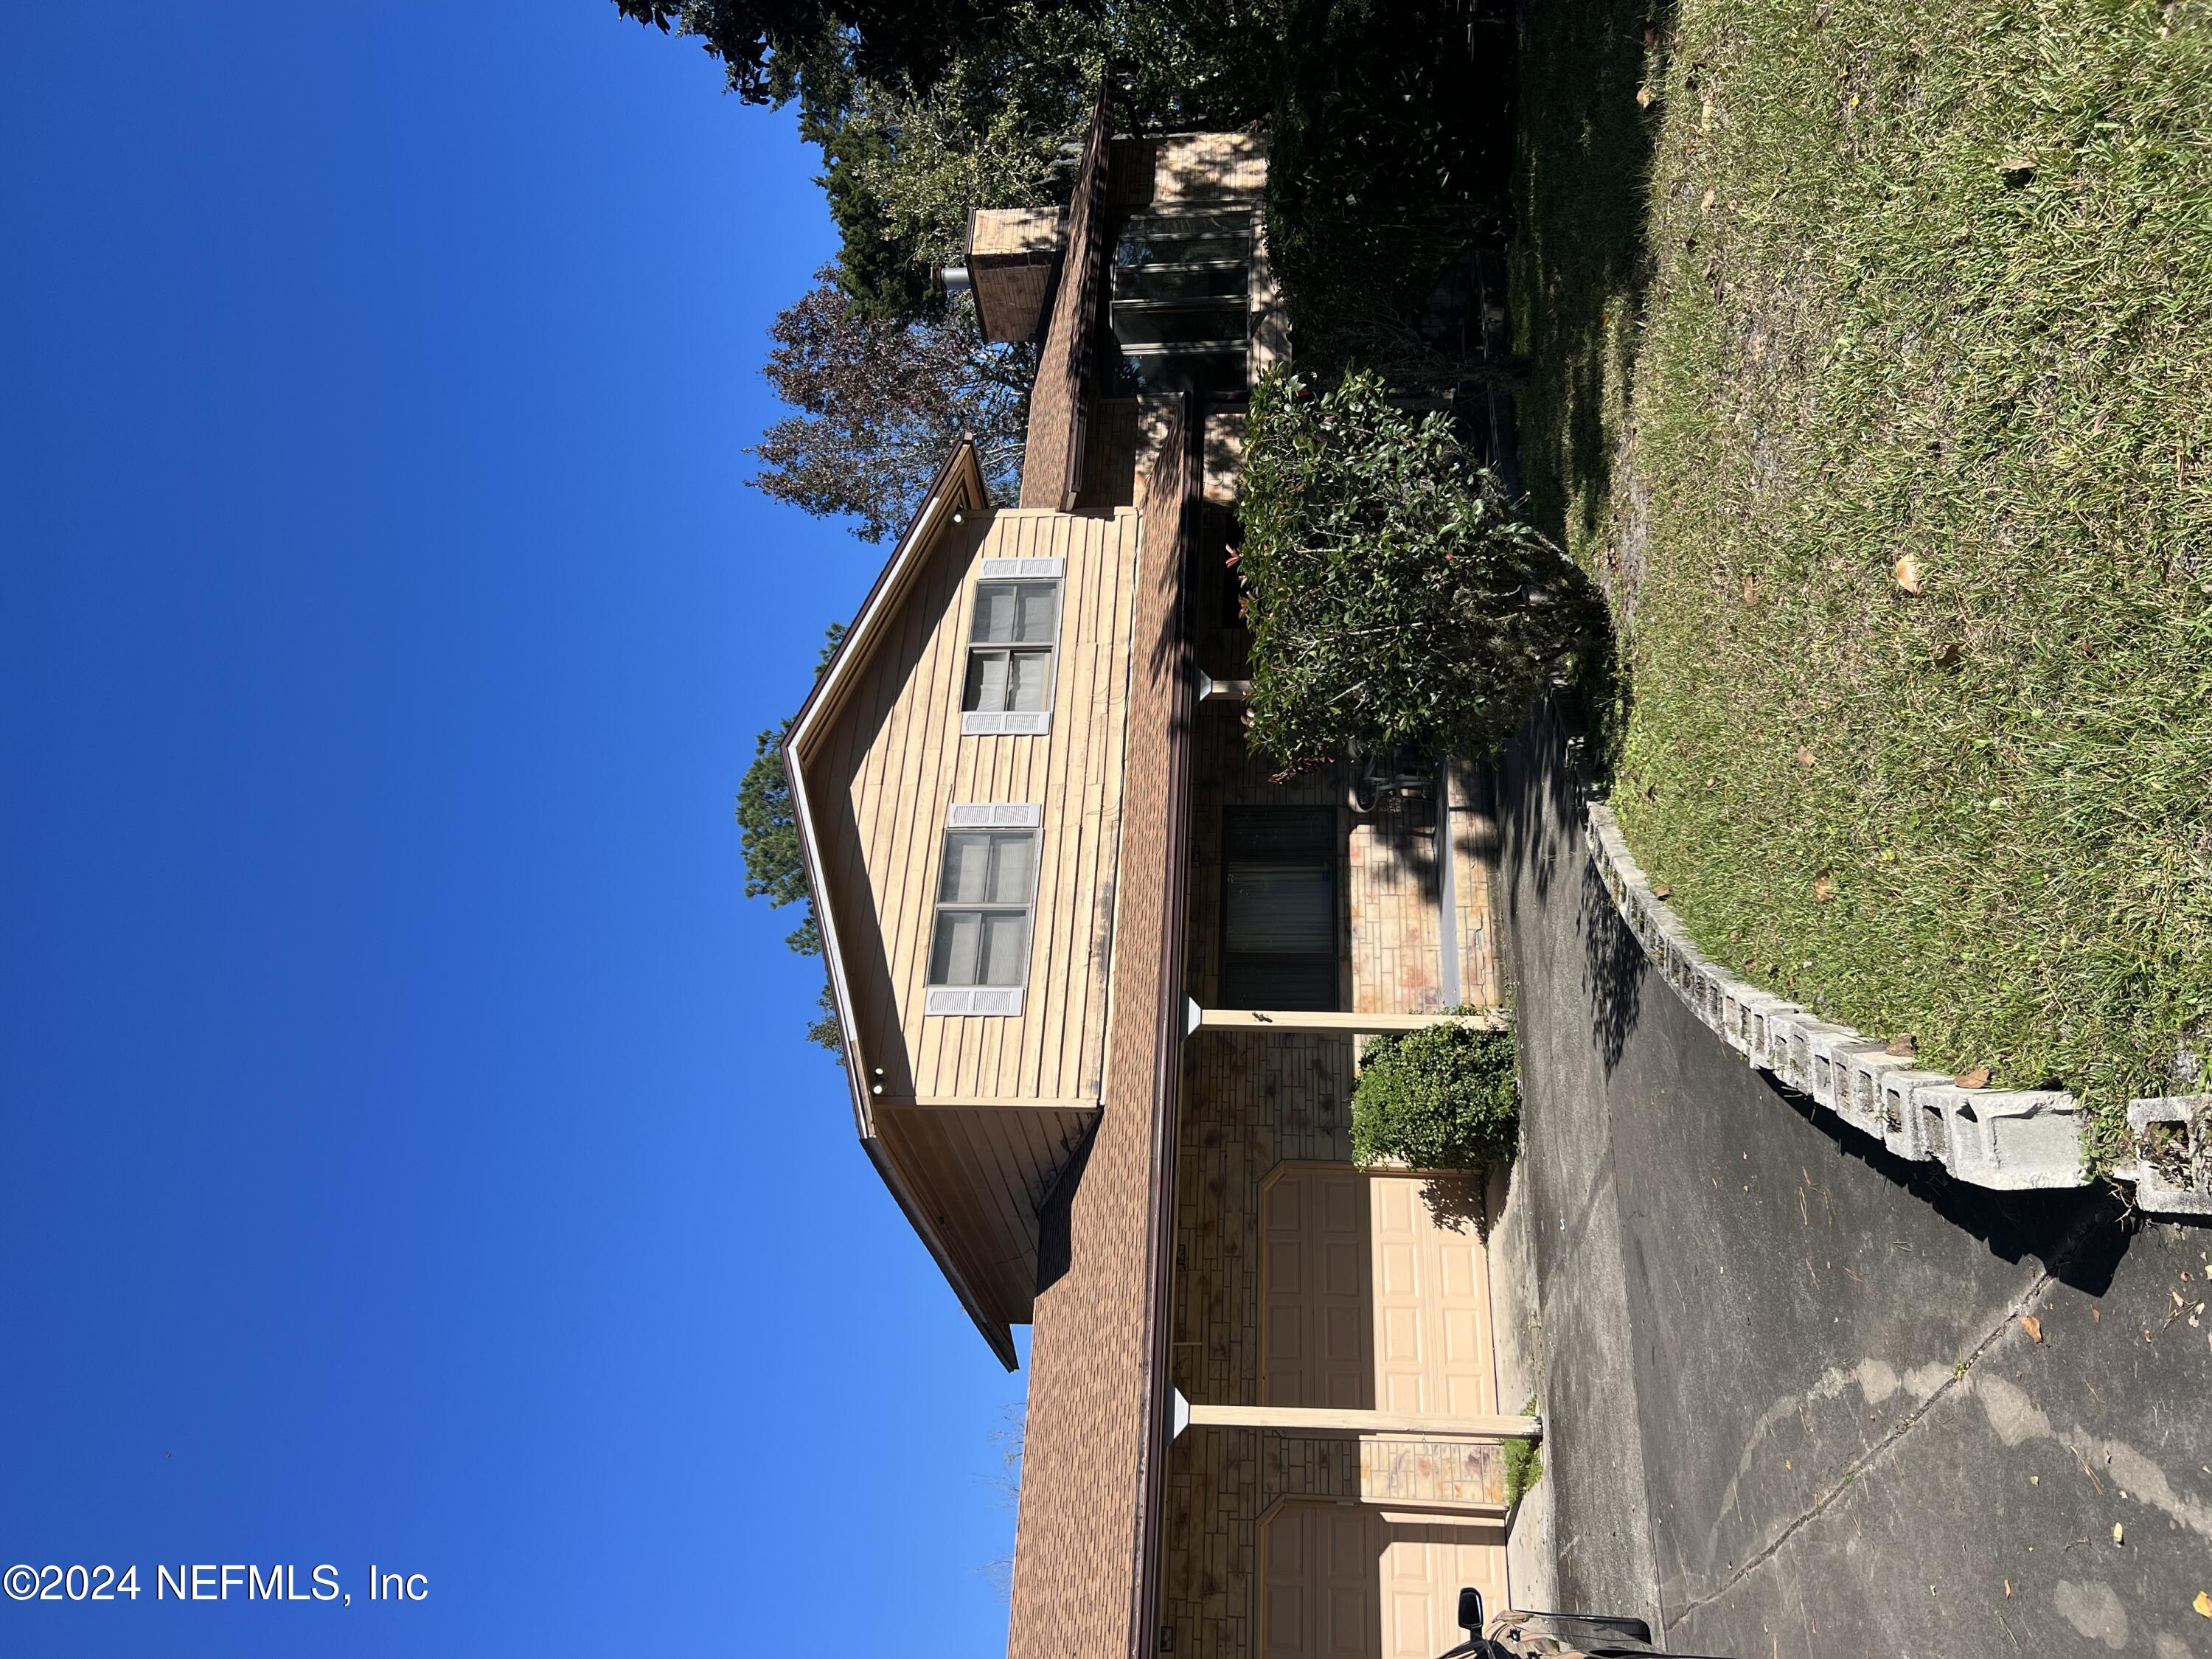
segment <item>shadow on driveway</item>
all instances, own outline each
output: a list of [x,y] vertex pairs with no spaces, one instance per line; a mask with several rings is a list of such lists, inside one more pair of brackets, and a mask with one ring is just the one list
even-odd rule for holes
[[1560,1602],[1643,1613],[1683,1650],[1750,1656],[1882,1653],[2000,1656],[2130,1650],[2166,1658],[2212,1649],[2212,1626],[2191,1606],[2212,1574],[2212,1312],[2199,1311],[2212,1266],[2212,1230],[2131,1220],[2109,1189],[2005,1195],[1957,1184],[1935,1166],[1907,1164],[1751,1070],[1652,974],[1589,864],[1564,732],[1548,711],[1528,727],[1498,769],[1498,906],[1522,1049],[1525,1138],[1504,1217],[1534,1279],[1538,1328],[1523,1337],[1537,1357]]

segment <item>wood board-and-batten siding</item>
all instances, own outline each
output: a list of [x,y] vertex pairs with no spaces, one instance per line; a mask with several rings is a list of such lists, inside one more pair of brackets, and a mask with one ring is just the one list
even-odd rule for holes
[[[854,1032],[878,1135],[945,1224],[975,1286],[1012,1319],[1024,1318],[1034,1287],[1036,1216],[1058,1170],[1087,1128],[1103,1074],[1107,976],[1118,849],[1139,516],[1127,507],[1091,516],[1021,509],[966,513],[963,525],[947,525],[902,598],[890,630],[847,695],[807,765],[823,884],[842,944]],[[926,1015],[928,957],[945,828],[952,805],[1024,802],[1040,807],[1037,878],[1027,980],[1019,1015]],[[960,706],[980,561],[1044,558],[1064,562],[1049,731],[1042,734],[963,735]]]

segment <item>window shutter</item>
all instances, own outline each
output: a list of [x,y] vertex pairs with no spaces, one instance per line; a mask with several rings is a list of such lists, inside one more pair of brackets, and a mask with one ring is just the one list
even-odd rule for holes
[[1051,714],[1049,710],[1032,712],[976,710],[963,714],[962,735],[1046,735],[1050,732]]
[[991,803],[963,803],[952,805],[948,812],[947,827],[957,829],[988,828],[1038,828],[1042,822],[1042,808],[1040,804]]
[[925,1014],[933,1016],[1018,1016],[1022,1012],[1024,992],[1022,988],[967,987],[951,988],[930,988],[926,994]]

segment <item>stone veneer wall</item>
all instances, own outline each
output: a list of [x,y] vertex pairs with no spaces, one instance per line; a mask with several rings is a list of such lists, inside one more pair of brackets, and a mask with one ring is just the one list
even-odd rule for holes
[[[1267,1175],[1282,1162],[1350,1163],[1351,1039],[1304,1035],[1211,1036],[1186,1046],[1182,1098],[1170,1380],[1191,1401],[1260,1404],[1261,1193]],[[1347,830],[1343,878],[1349,1006],[1363,1011],[1418,1012],[1439,1006],[1441,980],[1432,806],[1361,819],[1348,811],[1341,769],[1328,768],[1279,784],[1243,749],[1240,705],[1218,702],[1200,705],[1194,753],[1186,981],[1194,997],[1208,1003],[1217,985],[1221,808],[1242,804],[1338,805]],[[1258,1522],[1279,1498],[1358,1498],[1362,1486],[1357,1443],[1213,1428],[1188,1432],[1170,1451],[1163,1521],[1162,1593],[1156,1651],[1182,1659],[1248,1659],[1255,1647]],[[1462,766],[1454,769],[1452,823],[1463,998],[1494,1005],[1500,984],[1491,921],[1489,872],[1494,841],[1486,774]],[[1499,1480],[1494,1448],[1387,1445],[1368,1485],[1420,1502],[1480,1487],[1495,1495]]]
[[[1284,1160],[1348,1162],[1352,1042],[1344,1037],[1215,1036],[1188,1046],[1183,1081],[1170,1379],[1188,1398],[1218,1403],[1258,1404],[1259,1355],[1260,1192],[1266,1173]],[[1271,1503],[1285,1495],[1353,1498],[1358,1492],[1358,1451],[1354,1443],[1218,1428],[1188,1431],[1170,1452],[1164,1519],[1160,1653],[1240,1659],[1254,1651],[1258,1522]]]
[[1364,1012],[1434,1011],[1443,1006],[1438,872],[1434,803],[1416,800],[1395,811],[1376,813],[1358,825],[1349,842],[1347,855],[1354,1011]]
[[1450,771],[1450,818],[1454,848],[1462,1001],[1488,1008],[1504,1006],[1505,996],[1492,904],[1492,881],[1498,842],[1494,801],[1494,775],[1488,767],[1459,761]]
[[[1286,1159],[1348,1163],[1352,1042],[1342,1037],[1214,1036],[1185,1045],[1179,1157],[1170,1380],[1193,1401],[1257,1403],[1261,1186],[1269,1170]],[[1243,1656],[1254,1650],[1258,1519],[1279,1495],[1352,1497],[1358,1491],[1357,1449],[1350,1443],[1212,1428],[1188,1432],[1170,1450],[1163,1519],[1159,1653]],[[1346,785],[1339,768],[1322,769],[1279,785],[1243,746],[1240,705],[1215,701],[1200,705],[1194,736],[1186,924],[1186,984],[1200,1003],[1210,1003],[1217,992],[1221,810],[1231,804],[1342,805]]]
[[[1433,805],[1418,801],[1401,810],[1355,821],[1348,853],[1354,1008],[1358,1012],[1421,1012],[1441,1009],[1449,1000],[1443,977],[1440,899]],[[1490,901],[1490,873],[1496,844],[1487,771],[1458,762],[1450,768],[1449,823],[1453,848],[1459,971],[1458,1001],[1486,1007],[1500,1006],[1502,992]]]

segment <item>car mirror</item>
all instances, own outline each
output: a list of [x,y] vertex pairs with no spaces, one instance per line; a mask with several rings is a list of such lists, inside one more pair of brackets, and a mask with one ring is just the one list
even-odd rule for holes
[[1457,1623],[1473,1637],[1480,1636],[1484,1619],[1484,1606],[1480,1589],[1471,1585],[1460,1589],[1457,1609]]

